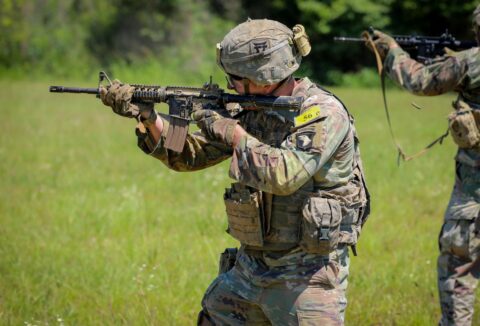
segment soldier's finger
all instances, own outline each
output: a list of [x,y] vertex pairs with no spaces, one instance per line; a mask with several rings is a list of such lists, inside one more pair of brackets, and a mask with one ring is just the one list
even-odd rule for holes
[[193,120],[197,121],[197,122],[204,119],[205,115],[205,110],[197,110],[193,112],[192,116]]

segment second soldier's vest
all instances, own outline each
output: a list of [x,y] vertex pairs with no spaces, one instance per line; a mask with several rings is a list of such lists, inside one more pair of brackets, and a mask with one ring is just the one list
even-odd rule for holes
[[[456,55],[460,61],[464,62],[467,67],[467,73],[461,84],[455,89],[460,94],[456,102],[463,101],[473,110],[473,115],[477,124],[477,129],[480,124],[480,48],[476,47],[471,49],[459,52]],[[464,148],[460,147],[456,157],[456,160],[469,166],[476,167],[480,167],[480,147],[476,145],[476,148]]]

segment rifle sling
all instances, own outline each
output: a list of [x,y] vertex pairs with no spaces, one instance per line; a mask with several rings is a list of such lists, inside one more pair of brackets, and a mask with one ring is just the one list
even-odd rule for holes
[[410,156],[406,155],[396,138],[393,130],[389,111],[387,103],[385,85],[385,72],[382,60],[377,48],[376,47],[374,42],[369,33],[365,33],[363,36],[365,40],[371,47],[375,55],[377,66],[378,73],[380,77],[382,94],[384,106],[385,111],[391,137],[398,152],[397,164],[400,164],[400,160],[409,161],[414,159],[424,154],[437,143],[442,144],[444,139],[448,136],[449,132],[448,127],[446,132],[418,152]]

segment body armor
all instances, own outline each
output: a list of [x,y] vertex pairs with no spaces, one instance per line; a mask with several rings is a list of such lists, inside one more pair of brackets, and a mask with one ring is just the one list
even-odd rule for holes
[[[279,196],[253,189],[237,183],[227,190],[225,196],[229,221],[229,228],[228,232],[251,250],[274,251],[288,251],[300,245],[306,252],[327,255],[340,243],[355,245],[363,225],[369,213],[369,195],[365,184],[362,163],[360,157],[357,137],[352,118],[350,114],[350,128],[345,138],[332,157],[349,150],[353,145],[352,176],[346,184],[334,185],[326,185],[320,172],[315,175],[297,191],[287,196]],[[249,112],[241,120],[241,125],[252,135],[265,144],[278,147],[289,138],[295,138],[295,131],[292,135],[293,124],[274,112]],[[303,95],[307,98],[313,95],[322,96],[334,96],[329,92],[322,90],[312,84]],[[244,199],[232,204],[233,197]]]

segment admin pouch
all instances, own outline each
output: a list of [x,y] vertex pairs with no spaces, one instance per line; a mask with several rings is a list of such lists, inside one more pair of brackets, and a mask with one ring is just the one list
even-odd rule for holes
[[460,148],[467,149],[478,147],[480,143],[480,133],[479,129],[480,125],[480,112],[477,110],[473,110],[468,104],[461,100],[456,100],[453,104],[455,111],[448,116],[449,124],[449,129],[454,141]]
[[303,216],[300,229],[300,246],[307,252],[322,255],[327,255],[337,248],[340,236],[340,224],[342,220],[342,212],[340,202],[334,199],[318,197],[308,197],[305,202],[302,212]]
[[227,188],[224,195],[224,199],[228,221],[228,227],[227,232],[243,244],[262,247],[264,243],[263,230],[263,216],[262,193],[247,186],[239,183],[233,183],[231,188]]

